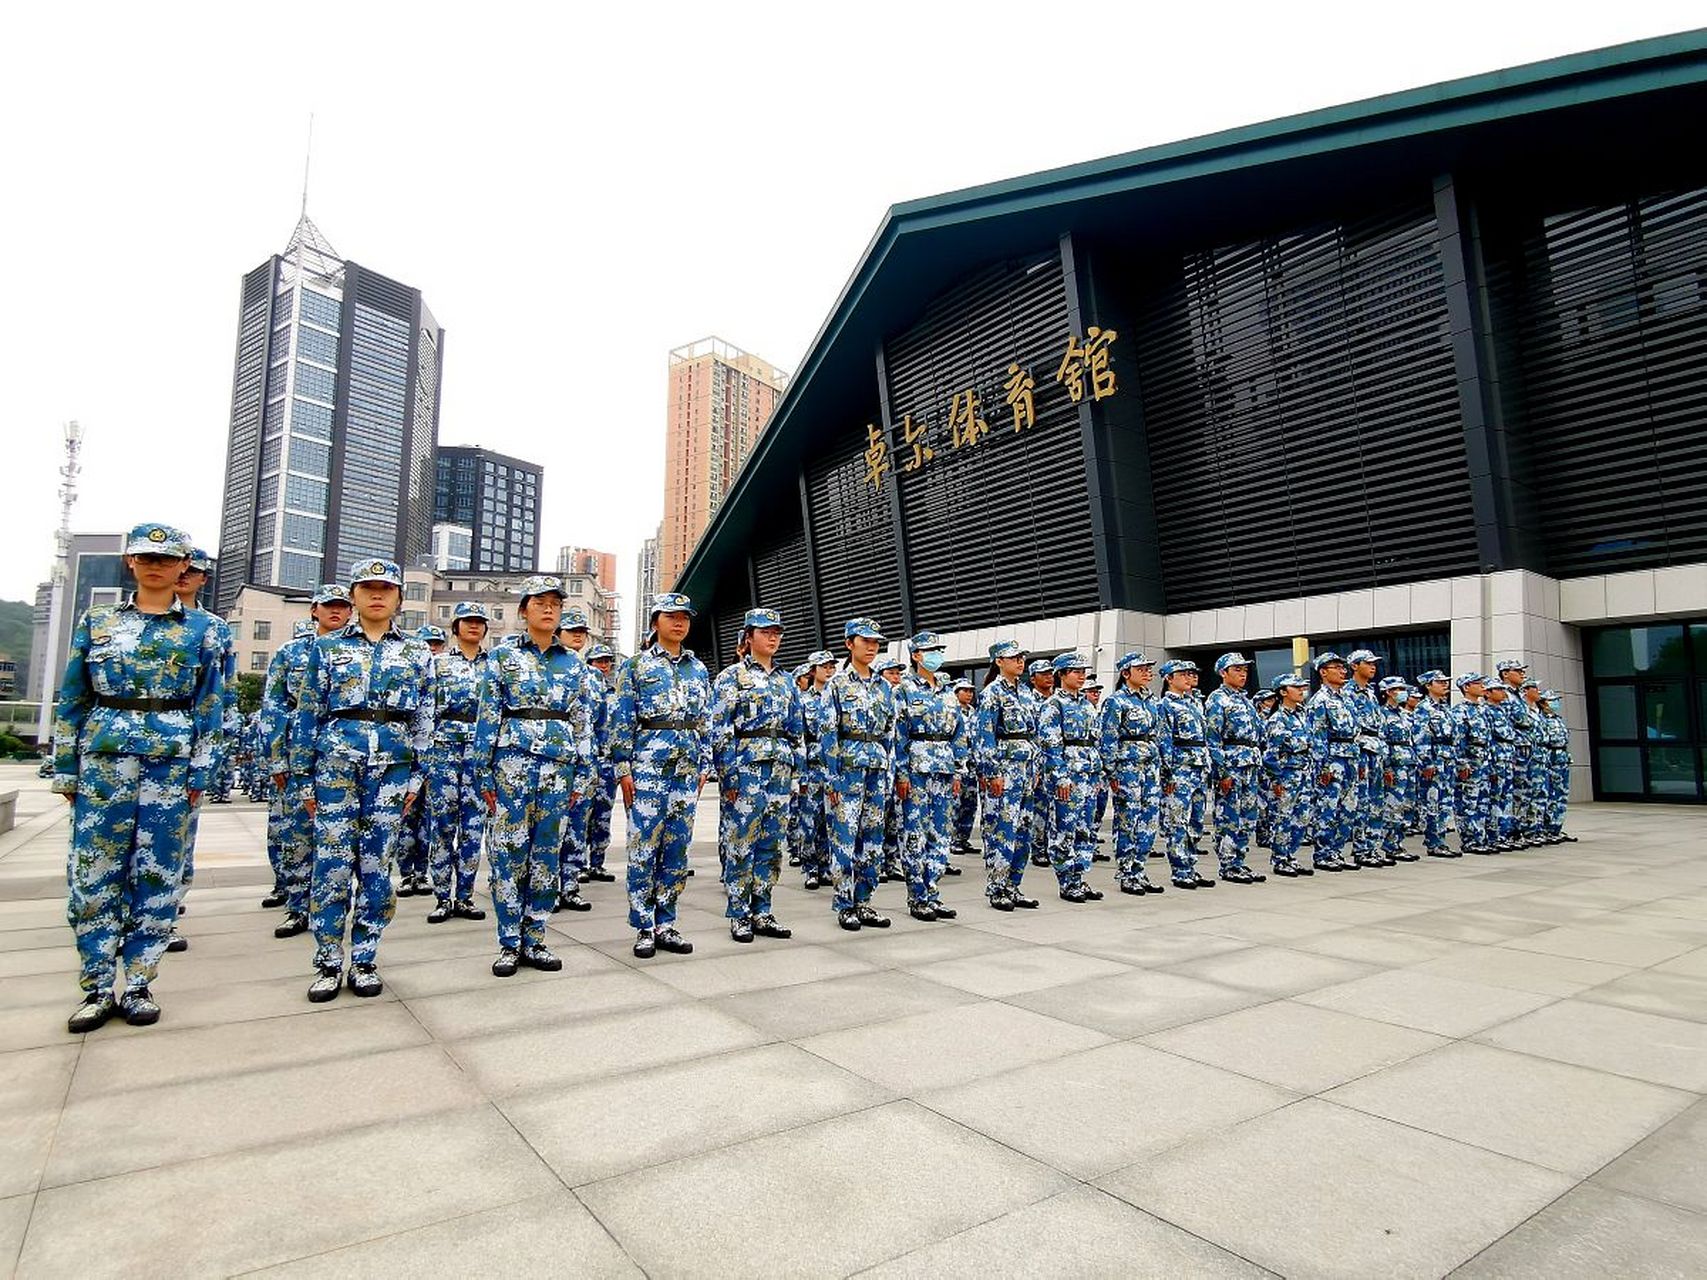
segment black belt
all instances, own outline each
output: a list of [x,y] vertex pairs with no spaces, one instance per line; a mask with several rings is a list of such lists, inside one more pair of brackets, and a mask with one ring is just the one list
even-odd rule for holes
[[1032,740],[1035,735],[1033,731],[1011,731],[997,733],[996,738],[1001,741]]
[[1329,738],[1330,743],[1347,744],[1354,743],[1357,739],[1357,735],[1347,735],[1330,733]]
[[912,741],[953,741],[957,734],[952,733],[937,733],[916,732],[909,735]]
[[761,738],[784,739],[791,739],[792,735],[781,729],[774,728],[750,729],[736,729],[733,734],[734,738],[738,740]]
[[1097,745],[1097,740],[1093,738],[1088,738],[1076,737],[1070,738],[1064,737],[1062,740],[1064,746],[1079,746],[1088,747]]
[[573,719],[573,711],[536,707],[522,707],[502,710],[503,718],[536,721],[567,721]]
[[194,700],[189,696],[170,698],[135,698],[96,694],[95,701],[97,706],[111,709],[142,712],[190,711]]
[[1202,748],[1207,744],[1202,740],[1188,739],[1175,737],[1172,742],[1175,747],[1191,749]]
[[1118,740],[1123,742],[1134,741],[1154,741],[1154,733],[1130,734],[1123,733],[1118,735]]
[[886,736],[873,734],[862,731],[843,731],[838,734],[841,741],[860,742],[866,742],[882,744],[887,744],[888,740]]
[[1445,745],[1450,745],[1454,742],[1454,738],[1450,737],[1443,737],[1431,735],[1430,741],[1432,745],[1442,746]]
[[1357,732],[1357,736],[1380,740],[1381,736],[1378,730],[1360,728]]
[[1237,738],[1223,738],[1222,742],[1224,746],[1229,745],[1238,746],[1257,747],[1263,744],[1253,740],[1248,740]]
[[414,717],[415,712],[403,709],[380,707],[357,707],[333,710],[330,718],[378,723],[407,723]]
[[639,723],[639,728],[644,731],[656,731],[675,730],[688,731],[697,729],[696,723],[685,720],[662,717],[642,718]]
[[820,741],[821,735],[806,733],[803,740],[808,744],[813,744]]
[[446,711],[438,714],[437,723],[471,723],[475,721],[477,714],[473,711]]

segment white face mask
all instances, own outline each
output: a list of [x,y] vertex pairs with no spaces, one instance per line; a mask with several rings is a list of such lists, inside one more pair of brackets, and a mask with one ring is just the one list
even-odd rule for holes
[[943,666],[946,656],[943,651],[932,650],[925,653],[922,658],[922,664],[927,671],[935,673]]

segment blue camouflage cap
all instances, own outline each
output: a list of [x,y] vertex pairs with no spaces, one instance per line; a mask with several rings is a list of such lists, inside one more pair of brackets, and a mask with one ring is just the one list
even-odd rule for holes
[[592,645],[584,658],[588,663],[606,660],[614,661],[615,657],[614,653],[610,646],[602,643]]
[[1447,673],[1439,669],[1430,669],[1414,677],[1419,685],[1426,686],[1437,681],[1449,681],[1450,677]]
[[1100,691],[1104,687],[1101,681],[1093,674],[1087,680],[1084,686],[1085,691],[1089,692],[1094,691]]
[[1236,651],[1222,654],[1214,664],[1215,674],[1220,675],[1230,668],[1237,666],[1248,667],[1254,665],[1251,660],[1241,653]]
[[875,639],[881,643],[886,642],[887,638],[876,620],[868,617],[858,617],[847,620],[844,627],[844,640],[859,637]]
[[1170,659],[1163,662],[1158,669],[1158,673],[1164,680],[1174,674],[1185,673],[1197,673],[1199,669],[1194,661],[1182,659]]
[[1312,666],[1318,672],[1327,666],[1333,664],[1348,665],[1346,658],[1336,652],[1330,650],[1315,656],[1312,660]]
[[1070,670],[1088,671],[1090,665],[1088,660],[1084,655],[1074,652],[1069,652],[1057,656],[1050,665],[1055,673],[1063,673]]
[[804,678],[810,678],[813,670],[812,665],[808,662],[803,662],[795,667],[792,672],[792,677],[797,680]]
[[428,643],[447,643],[447,636],[443,629],[433,624],[426,624],[417,629],[416,638]]
[[953,681],[951,688],[955,691],[965,690],[968,691],[974,691],[974,685],[972,680],[966,677],[962,677]]
[[567,594],[561,579],[551,575],[535,574],[525,578],[519,589],[521,603],[524,607],[529,599],[535,596],[555,594],[561,599],[567,599]]
[[1127,670],[1137,667],[1154,666],[1153,661],[1140,651],[1130,651],[1119,658],[1117,665],[1117,674],[1124,674]]
[[689,596],[676,592],[657,593],[653,598],[649,610],[649,617],[654,618],[661,613],[672,612],[686,613],[690,618],[697,615]]
[[1539,690],[1540,688],[1539,682],[1531,678],[1526,678],[1519,686],[1520,692],[1528,690],[1532,688]]
[[1310,683],[1303,677],[1294,673],[1287,673],[1277,678],[1274,683],[1274,687],[1277,692],[1290,688],[1299,688],[1308,689]]
[[334,583],[328,583],[320,585],[311,598],[311,607],[320,605],[341,603],[347,605],[353,604],[348,591],[342,585]]
[[872,669],[876,674],[888,671],[905,669],[905,664],[897,658],[890,656],[883,656],[874,661]]
[[395,562],[376,558],[359,560],[353,563],[348,576],[351,586],[364,582],[380,582],[403,587],[403,576],[401,570]]
[[453,609],[452,623],[453,630],[457,622],[467,619],[479,620],[483,622],[490,622],[489,616],[482,605],[472,601],[464,601],[458,603]]
[[590,630],[590,622],[586,612],[580,605],[571,605],[565,607],[560,616],[558,630]]
[[189,569],[205,573],[211,572],[213,561],[212,557],[206,550],[199,548],[192,548],[189,557]]
[[1549,688],[1544,688],[1541,692],[1541,696],[1544,701],[1558,701],[1561,695],[1556,690]]
[[303,620],[293,624],[292,639],[302,638],[315,635],[318,628],[312,620]]
[[1381,679],[1377,684],[1377,688],[1380,693],[1385,694],[1395,690],[1401,690],[1407,688],[1407,682],[1404,677],[1395,675]]
[[1495,669],[1497,674],[1502,676],[1509,671],[1527,671],[1527,663],[1521,660],[1513,658],[1507,658],[1497,661]]
[[1477,672],[1467,672],[1458,676],[1454,682],[1457,688],[1461,691],[1471,684],[1487,684],[1487,676]]
[[837,660],[834,654],[827,650],[817,650],[808,655],[806,661],[809,666],[815,667],[823,665],[833,665]]
[[773,627],[781,629],[785,626],[779,611],[765,607],[755,607],[746,611],[743,621],[743,627],[754,629]]
[[988,648],[989,655],[992,660],[1016,657],[1023,657],[1025,652],[1015,640],[1007,639],[992,643]]
[[915,653],[921,652],[946,650],[948,644],[939,634],[932,631],[922,630],[911,637],[908,643],[911,651]]
[[1378,664],[1385,660],[1382,656],[1367,648],[1361,648],[1352,652],[1346,659],[1348,665],[1354,666],[1360,663],[1371,663]]
[[159,523],[142,523],[132,528],[125,540],[124,555],[156,555],[180,559],[189,557],[192,551],[188,536],[174,527]]
[[1034,677],[1038,675],[1051,673],[1053,669],[1052,660],[1045,658],[1040,658],[1030,661],[1025,670],[1025,674],[1029,677]]
[[1273,688],[1264,687],[1259,689],[1252,695],[1253,701],[1259,702],[1273,699],[1278,696]]

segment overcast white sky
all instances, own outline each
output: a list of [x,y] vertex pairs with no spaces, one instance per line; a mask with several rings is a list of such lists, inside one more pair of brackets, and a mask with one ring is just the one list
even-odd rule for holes
[[51,559],[61,422],[76,417],[87,433],[77,530],[117,530],[143,518],[176,521],[211,547],[217,537],[239,277],[284,245],[298,214],[307,116],[316,115],[309,213],[341,254],[421,288],[447,333],[440,442],[480,444],[542,462],[546,477],[542,559],[567,542],[616,551],[627,612],[636,552],[660,516],[667,350],[713,333],[793,370],[891,203],[1426,83],[1701,25],[1700,2],[1605,5],[1300,3],[1215,5],[923,3],[542,6],[345,3],[32,6],[10,11],[0,92],[6,306],[0,307],[0,386],[9,554],[0,561],[0,598],[30,600]]

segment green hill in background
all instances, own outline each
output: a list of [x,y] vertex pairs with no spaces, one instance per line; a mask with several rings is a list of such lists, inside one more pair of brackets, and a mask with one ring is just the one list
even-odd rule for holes
[[25,689],[33,635],[33,605],[18,601],[0,601],[0,654],[4,654],[16,663],[17,694],[21,697]]

